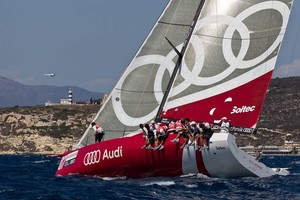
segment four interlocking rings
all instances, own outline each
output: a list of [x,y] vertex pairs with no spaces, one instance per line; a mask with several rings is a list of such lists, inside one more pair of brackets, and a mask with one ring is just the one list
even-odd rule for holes
[[[249,69],[253,70],[257,76],[261,76],[274,68],[276,57],[271,56],[276,50],[280,44],[283,38],[283,34],[287,25],[290,9],[285,3],[277,1],[266,1],[252,6],[243,11],[235,17],[222,15],[214,16],[208,16],[201,19],[197,22],[194,32],[198,31],[204,27],[220,23],[228,26],[224,33],[224,39],[221,48],[224,57],[229,67],[217,74],[206,77],[201,77],[200,74],[204,66],[205,54],[205,47],[199,37],[195,36],[190,44],[194,50],[195,54],[194,62],[191,71],[185,62],[182,63],[180,76],[181,75],[184,81],[173,87],[170,97],[180,94],[192,85],[199,86],[206,86],[215,84],[226,78],[230,75],[237,69]],[[266,48],[264,52],[249,60],[245,60],[245,58],[250,46],[251,32],[244,22],[246,18],[263,10],[274,10],[282,16],[281,29],[277,36],[271,45]],[[159,66],[154,81],[154,91],[162,91],[163,74],[166,70],[171,74],[175,64],[173,60],[177,54],[172,49],[167,56],[159,55],[146,55],[135,58],[127,69],[122,78],[118,83],[116,87],[121,89],[127,76],[138,68],[148,64],[156,64]],[[135,117],[129,116],[123,108],[121,94],[119,90],[114,90],[112,94],[112,101],[116,116],[125,125],[130,126],[137,125],[141,122],[149,121],[156,115],[158,108],[152,109],[145,116],[139,117]],[[222,83],[212,89],[208,89],[200,95],[196,93],[181,97],[168,102],[168,107],[173,108],[182,104],[191,102],[200,96],[205,98],[224,92],[223,88],[227,88],[231,89],[238,86],[228,83]],[[232,38],[235,32],[238,32],[241,38],[241,43],[240,50],[236,56],[232,51]],[[246,82],[252,80],[246,71],[244,75],[240,75],[235,81],[242,85]],[[155,99],[160,103],[163,97],[163,92],[154,92]],[[183,44],[179,44],[176,49],[181,49]],[[221,85],[226,84],[226,87]]]
[[91,152],[90,152],[85,155],[84,158],[83,162],[85,166],[95,164],[100,162],[101,158],[101,152],[100,150],[96,150]]

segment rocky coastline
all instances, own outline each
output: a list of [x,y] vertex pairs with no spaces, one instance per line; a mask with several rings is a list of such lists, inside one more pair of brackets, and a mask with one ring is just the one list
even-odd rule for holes
[[[73,148],[87,128],[100,108],[100,105],[84,104],[81,105],[75,104],[73,105],[38,106],[26,107],[22,107],[0,108],[0,154],[59,154],[63,153],[67,150]],[[300,142],[300,86],[300,77],[290,77],[292,78],[272,79],[261,113],[259,121],[257,125],[258,129],[257,134],[253,135],[245,134],[236,134],[237,142],[238,146],[245,146],[249,144],[254,146],[265,145],[275,145],[279,146],[284,144],[285,136],[290,133],[294,141]]]
[[0,154],[60,154],[73,147],[79,140],[81,136],[91,122],[95,114],[99,111],[100,105],[67,105],[45,106],[22,107],[4,108],[0,108],[1,113],[0,116]]

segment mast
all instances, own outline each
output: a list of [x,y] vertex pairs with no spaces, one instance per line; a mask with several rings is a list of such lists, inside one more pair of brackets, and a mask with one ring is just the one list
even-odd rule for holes
[[165,92],[161,103],[159,107],[158,111],[155,117],[155,119],[158,119],[161,115],[163,108],[167,100],[170,91],[174,81],[177,73],[181,65],[182,59],[187,47],[191,37],[197,21],[200,15],[202,9],[205,2],[205,0],[201,0],[195,15],[191,26],[190,27],[189,31],[185,40],[182,48],[180,52],[176,49],[174,45],[165,37],[168,42],[179,56],[169,81]]

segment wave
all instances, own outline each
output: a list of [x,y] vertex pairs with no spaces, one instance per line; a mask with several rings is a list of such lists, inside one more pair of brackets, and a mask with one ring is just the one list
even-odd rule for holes
[[153,181],[149,183],[145,183],[144,186],[158,185],[159,186],[168,186],[175,185],[175,182],[173,181]]
[[51,162],[48,160],[41,160],[37,161],[32,162],[34,163],[40,163]]
[[125,176],[123,177],[100,177],[102,180],[107,181],[121,180],[124,180],[128,178]]
[[0,176],[0,199],[75,199],[93,199],[97,198],[106,199],[208,199],[266,199],[299,199],[300,176],[300,157],[286,157],[264,158],[266,165],[274,167],[279,166],[290,167],[291,175],[287,176],[276,176],[264,178],[249,177],[225,179],[226,178],[213,178],[200,174],[190,174],[179,177],[158,177],[138,179],[133,179],[126,177],[92,177],[75,174],[71,176],[63,177],[55,177],[55,171],[57,167],[56,160],[41,162],[43,156],[13,156],[9,155],[0,157],[4,162],[0,162],[1,171]]

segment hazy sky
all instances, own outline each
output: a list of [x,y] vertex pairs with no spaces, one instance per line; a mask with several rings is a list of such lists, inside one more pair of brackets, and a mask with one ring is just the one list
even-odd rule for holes
[[[98,92],[110,92],[140,46],[169,0],[0,0],[0,75],[27,85],[52,85],[59,86],[72,85]],[[300,76],[300,20],[300,0],[295,0],[293,13],[289,28],[279,57],[274,76]],[[46,77],[43,73],[55,73],[56,77]]]

